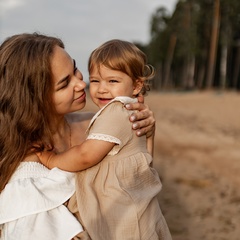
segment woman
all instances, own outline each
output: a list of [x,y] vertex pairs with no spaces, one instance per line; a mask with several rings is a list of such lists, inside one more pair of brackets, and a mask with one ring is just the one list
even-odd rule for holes
[[[35,34],[19,34],[6,39],[0,47],[0,161],[0,225],[2,229],[2,239],[46,239],[54,239],[63,240],[70,239],[77,235],[82,239],[85,234],[81,225],[68,210],[64,205],[70,199],[75,190],[74,175],[57,169],[49,170],[39,163],[36,153],[54,148],[56,152],[62,152],[85,140],[85,132],[93,113],[74,113],[84,108],[86,95],[84,90],[86,86],[81,73],[77,68],[75,62],[64,49],[64,45],[60,39],[33,33]],[[139,128],[137,132],[139,136],[146,134],[149,140],[153,136],[155,123],[152,112],[144,105],[137,102],[130,107],[141,111],[132,117],[141,120],[134,123],[134,127]],[[70,203],[73,212],[75,207]]]

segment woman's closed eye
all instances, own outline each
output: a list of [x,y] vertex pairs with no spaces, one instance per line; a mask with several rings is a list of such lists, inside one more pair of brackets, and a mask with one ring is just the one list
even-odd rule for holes
[[57,89],[58,90],[60,90],[66,88],[69,84],[70,81],[68,77],[67,79],[66,79],[62,82],[61,83]]

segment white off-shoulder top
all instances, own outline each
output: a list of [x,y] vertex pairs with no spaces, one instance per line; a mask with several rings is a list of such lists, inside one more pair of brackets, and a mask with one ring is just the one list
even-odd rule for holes
[[17,169],[3,191],[0,193],[0,218],[1,240],[33,240],[51,240],[55,239],[60,240],[69,240],[75,236],[83,230],[82,226],[63,204],[72,196],[75,191],[75,177],[74,173],[65,172],[57,168],[50,170],[41,164],[36,162],[23,162]]

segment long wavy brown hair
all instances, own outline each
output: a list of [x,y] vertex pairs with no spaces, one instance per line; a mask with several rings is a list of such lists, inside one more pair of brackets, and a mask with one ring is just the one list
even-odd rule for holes
[[60,39],[36,33],[31,34],[25,33],[7,38],[0,46],[0,192],[2,191],[14,172],[18,166],[30,153],[40,151],[47,146],[53,146],[51,134],[50,121],[54,108],[52,101],[52,93],[53,89],[52,78],[52,74],[50,64],[51,59],[55,46],[59,46],[64,48],[64,44]]

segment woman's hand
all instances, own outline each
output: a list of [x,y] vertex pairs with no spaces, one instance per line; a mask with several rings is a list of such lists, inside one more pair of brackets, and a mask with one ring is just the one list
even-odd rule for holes
[[155,120],[153,112],[149,109],[148,105],[144,104],[144,98],[143,96],[139,96],[138,98],[138,102],[136,103],[127,104],[126,107],[127,109],[132,110],[137,110],[139,111],[134,113],[130,116],[130,120],[133,124],[133,129],[137,131],[136,132],[137,136],[141,136],[146,134],[146,137],[153,137],[155,133]]

